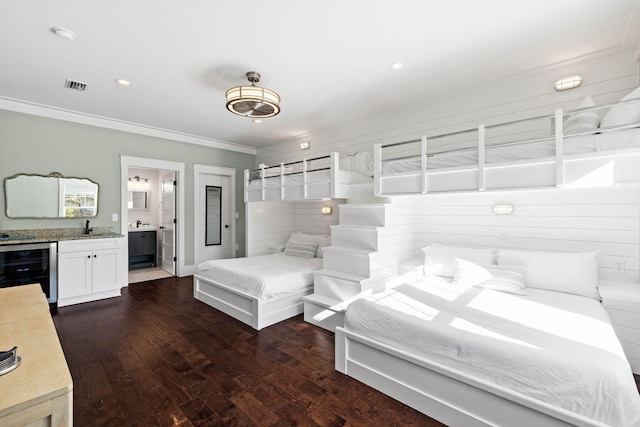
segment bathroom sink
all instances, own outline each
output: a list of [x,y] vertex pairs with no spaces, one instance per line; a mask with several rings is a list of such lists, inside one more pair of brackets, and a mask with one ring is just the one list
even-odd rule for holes
[[142,225],[139,227],[129,227],[129,232],[144,231],[150,231],[157,230],[157,228],[156,226],[146,225]]

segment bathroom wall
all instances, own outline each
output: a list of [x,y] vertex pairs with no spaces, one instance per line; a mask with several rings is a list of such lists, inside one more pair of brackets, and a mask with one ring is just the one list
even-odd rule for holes
[[133,178],[136,176],[148,179],[148,206],[147,210],[133,209],[128,209],[128,218],[126,218],[126,222],[131,226],[135,227],[138,220],[142,223],[154,226],[158,226],[160,222],[160,191],[161,193],[159,174],[158,170],[145,169],[129,168],[128,177]]

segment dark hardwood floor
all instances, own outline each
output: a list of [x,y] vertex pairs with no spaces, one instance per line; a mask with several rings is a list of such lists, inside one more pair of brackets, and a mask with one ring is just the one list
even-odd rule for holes
[[334,370],[334,334],[304,322],[301,315],[259,331],[253,329],[194,299],[192,292],[192,277],[166,279],[134,284],[124,289],[122,297],[61,308],[53,317],[74,382],[74,426],[342,426],[441,426],[442,424]]

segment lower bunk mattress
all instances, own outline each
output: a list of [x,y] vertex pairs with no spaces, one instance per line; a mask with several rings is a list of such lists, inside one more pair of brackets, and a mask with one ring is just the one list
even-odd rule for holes
[[429,276],[410,284],[403,284],[385,292],[356,300],[347,308],[344,329],[424,359],[446,366],[451,370],[483,380],[612,426],[636,426],[640,424],[640,399],[631,370],[605,310],[597,300],[558,292],[530,289],[527,296],[474,287],[456,286],[437,276]]
[[313,283],[313,272],[322,268],[323,258],[305,258],[286,255],[282,253],[272,254],[252,257],[210,260],[202,263],[198,266],[197,275],[218,283],[237,289],[261,299],[268,299],[304,289]]

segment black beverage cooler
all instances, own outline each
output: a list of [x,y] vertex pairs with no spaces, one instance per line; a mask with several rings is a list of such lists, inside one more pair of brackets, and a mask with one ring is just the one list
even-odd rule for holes
[[50,305],[55,306],[57,302],[57,242],[49,243],[0,245],[0,288],[38,283],[42,288]]

